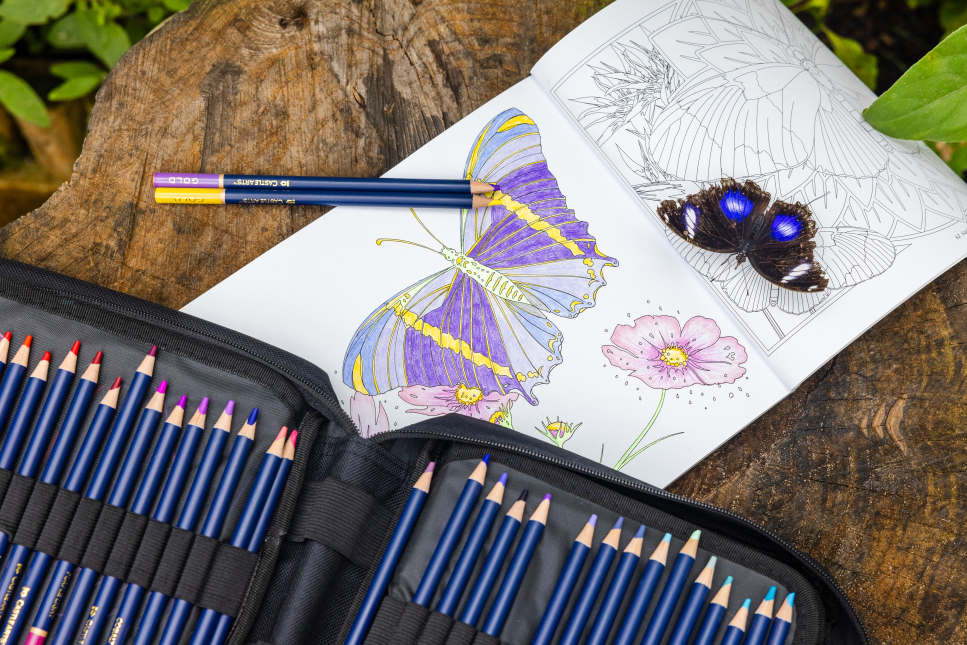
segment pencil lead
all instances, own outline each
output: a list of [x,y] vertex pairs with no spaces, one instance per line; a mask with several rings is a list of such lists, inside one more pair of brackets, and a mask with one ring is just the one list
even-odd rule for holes
[[733,578],[732,576],[728,576],[725,581],[724,580],[723,586],[725,586],[729,585],[733,583]]
[[274,442],[284,441],[288,430],[287,426],[283,426],[280,430],[275,439]]
[[592,514],[587,523],[587,524],[591,526],[592,528],[596,526],[596,524],[598,517],[596,514]]
[[25,339],[22,345],[23,346],[29,348],[31,347],[33,337],[29,334]]
[[253,408],[246,422],[249,425],[255,425],[259,412],[259,408]]
[[46,351],[42,357],[41,362],[45,361],[49,362],[51,357],[50,351]]
[[764,601],[767,601],[774,600],[776,593],[776,587],[772,586],[767,594],[764,599]]
[[5,340],[10,341],[12,338],[12,333],[9,331],[8,331],[4,333],[3,337]]
[[203,415],[207,414],[207,410],[209,403],[209,397],[203,397],[200,403],[198,408],[198,412]]
[[699,540],[701,535],[701,530],[695,530],[691,535],[689,539],[692,540]]
[[672,537],[671,533],[666,533],[663,538],[662,541],[670,543]]
[[498,481],[498,483],[502,485],[506,485],[507,479],[508,477],[507,473],[503,473],[500,477]]
[[435,468],[435,462],[430,462],[424,472],[427,473],[427,472],[431,473],[434,472]]
[[784,603],[790,605],[788,606],[793,606],[795,597],[795,593],[793,592],[786,596]]
[[121,388],[122,379],[121,377],[117,377],[110,388],[108,389],[112,390]]
[[707,563],[705,567],[706,568],[714,569],[716,565],[717,561],[717,557],[716,556],[712,556]]
[[490,459],[490,455],[486,453],[482,459],[482,460],[484,464],[489,465]]
[[517,501],[522,501],[526,503],[526,502],[528,498],[529,491],[525,488],[521,493]]
[[643,538],[643,537],[645,533],[646,529],[645,525],[641,525],[636,533],[634,537],[637,538]]
[[548,494],[545,495],[542,501],[547,501],[551,500],[552,496],[549,492]]
[[177,407],[184,409],[186,408],[187,400],[187,396],[183,395],[179,400],[176,406]]
[[70,353],[74,354],[76,357],[79,353],[80,344],[80,341],[75,341],[70,351]]
[[95,355],[94,359],[92,360],[92,364],[99,365],[101,362],[103,356],[103,352],[102,351],[98,351]]
[[157,390],[158,393],[162,393],[163,395],[166,391],[167,383],[167,381],[162,381]]
[[623,524],[624,518],[620,516],[614,525],[612,530],[619,529],[623,528]]
[[228,415],[232,415],[234,410],[235,405],[235,401],[234,400],[230,400],[227,404],[224,410],[224,413]]
[[741,608],[748,610],[751,606],[751,600],[752,599],[748,598],[742,603]]
[[153,357],[157,355],[158,348],[156,345],[152,345],[152,346],[147,355]]

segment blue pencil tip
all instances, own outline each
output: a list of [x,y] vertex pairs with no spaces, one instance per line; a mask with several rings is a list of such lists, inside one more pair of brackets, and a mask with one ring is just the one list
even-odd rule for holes
[[787,595],[784,602],[790,606],[794,605],[795,594],[794,592]]
[[482,460],[484,464],[489,465],[490,457],[490,455],[489,454],[485,454]]
[[498,482],[502,485],[506,485],[507,480],[508,476],[507,473],[503,473],[500,477]]
[[776,593],[776,587],[772,586],[767,594],[764,599],[765,601],[774,600]]
[[623,525],[624,518],[620,516],[614,525],[612,530],[619,529],[621,529]]
[[250,425],[255,424],[259,413],[259,409],[254,407],[248,418],[246,423]]
[[644,525],[641,525],[635,535],[635,538],[641,538],[645,535],[646,528]]
[[663,538],[663,541],[668,542],[670,543],[672,536],[670,533],[666,533]]
[[746,609],[750,609],[751,605],[751,599],[747,598],[743,603],[741,607]]
[[598,517],[596,514],[592,514],[588,521],[588,524],[593,527],[595,528]]
[[732,576],[728,576],[725,581],[724,580],[723,586],[725,586],[729,585],[733,583],[733,578]]

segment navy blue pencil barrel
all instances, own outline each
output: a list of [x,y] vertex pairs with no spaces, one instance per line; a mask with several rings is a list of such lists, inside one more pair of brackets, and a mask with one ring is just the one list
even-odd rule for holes
[[576,602],[571,611],[570,617],[561,638],[559,645],[577,645],[581,637],[583,630],[616,555],[623,523],[623,518],[619,517],[614,526],[602,542]]
[[383,555],[347,637],[344,645],[362,645],[385,593],[390,580],[418,518],[427,497],[435,465],[432,461],[414,486]]
[[694,563],[701,531],[696,530],[692,535],[680,552],[678,556],[656,606],[640,645],[657,645],[661,642],[693,563]]
[[153,182],[154,187],[210,188],[275,189],[338,190],[344,191],[399,192],[473,193],[488,192],[494,187],[481,182],[468,180],[393,178],[287,176],[191,173],[154,173]]
[[719,645],[739,645],[744,637],[746,629],[746,625],[748,614],[751,604],[751,599],[746,598],[727,628]]
[[0,430],[4,426],[10,414],[26,369],[32,342],[32,336],[26,336],[24,342],[8,365],[0,385]]
[[713,555],[693,584],[692,588],[679,616],[678,622],[667,645],[687,645],[709,592],[717,558]]
[[725,614],[728,604],[733,580],[732,576],[728,576],[720,589],[709,605],[705,617],[692,645],[712,645],[715,637],[719,629],[721,621]]
[[47,381],[50,358],[50,353],[46,352],[28,379],[27,385],[19,402],[6,435],[0,448],[0,469],[11,470],[19,454],[22,442],[29,429],[35,411]]
[[757,609],[746,633],[745,645],[760,645],[764,642],[772,620],[772,612],[777,588],[773,585]]
[[528,522],[514,555],[492,605],[482,630],[486,634],[497,637],[501,631],[514,602],[530,563],[534,551],[543,533],[546,524],[551,495],[547,494],[532,514]]
[[436,610],[446,616],[452,616],[462,596],[483,545],[488,535],[502,503],[507,476],[504,472],[492,489],[480,510],[459,558],[455,566]]
[[557,581],[540,623],[530,645],[550,645],[571,594],[589,552],[598,515],[592,515],[574,542]]
[[652,554],[639,581],[637,588],[617,634],[613,645],[631,645],[633,642],[650,603],[652,597],[665,568],[671,537],[671,533],[666,533],[662,540]]
[[485,206],[492,200],[485,197],[471,194],[420,192],[367,192],[308,190],[292,189],[286,190],[225,188],[221,189],[157,188],[155,192],[155,203],[187,204],[192,205],[219,204],[345,206],[469,209]]
[[791,627],[793,615],[793,606],[795,593],[790,593],[786,597],[784,602],[777,613],[772,623],[772,627],[767,640],[767,645],[784,645]]
[[643,538],[646,528],[642,525],[636,534],[626,547],[623,553],[590,632],[585,645],[604,645],[609,635],[619,608],[636,567],[640,559]]
[[490,456],[486,454],[469,477],[445,527],[414,595],[413,602],[422,606],[429,606],[443,572],[460,537],[481,490],[486,476]]

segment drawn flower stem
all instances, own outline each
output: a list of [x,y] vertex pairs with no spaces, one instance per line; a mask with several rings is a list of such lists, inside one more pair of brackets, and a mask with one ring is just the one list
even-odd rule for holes
[[[643,430],[619,460],[614,467],[617,471],[622,468],[642,451],[634,452],[637,447],[643,440],[655,422],[662,408],[666,391],[663,389],[656,409],[651,419]],[[648,444],[643,450],[654,444]]]

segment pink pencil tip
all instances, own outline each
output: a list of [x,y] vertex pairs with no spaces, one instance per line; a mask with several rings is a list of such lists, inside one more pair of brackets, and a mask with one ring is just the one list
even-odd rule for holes
[[158,349],[156,345],[153,345],[149,351],[147,355],[153,357],[157,355],[157,351]]
[[117,377],[110,388],[111,390],[120,388],[121,387],[122,379],[121,377]]
[[290,442],[292,446],[295,446],[298,435],[298,431],[294,430],[289,437],[288,441]]
[[177,407],[181,407],[182,409],[186,408],[187,400],[187,396],[183,395],[179,400],[177,404]]
[[42,357],[41,361],[49,361],[51,357],[50,351],[46,351]]
[[12,339],[12,333],[8,331],[4,334],[3,338],[9,341]]
[[425,471],[425,473],[430,473],[434,472],[435,466],[435,462],[430,462]]
[[287,427],[283,426],[280,430],[275,440],[275,441],[284,440],[288,429]]
[[234,400],[230,400],[226,406],[224,410],[225,414],[232,415],[234,410],[235,405],[235,401]]
[[202,414],[207,414],[207,411],[209,403],[209,397],[203,397],[199,406],[198,412]]
[[157,390],[157,392],[162,393],[166,393],[167,381],[162,381]]
[[75,341],[70,351],[70,353],[74,354],[76,356],[78,355],[80,346],[80,341]]
[[99,365],[101,362],[103,354],[102,351],[98,351],[92,361],[92,365],[93,364]]

